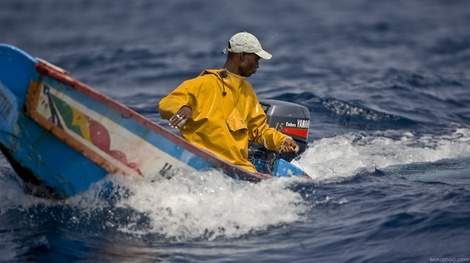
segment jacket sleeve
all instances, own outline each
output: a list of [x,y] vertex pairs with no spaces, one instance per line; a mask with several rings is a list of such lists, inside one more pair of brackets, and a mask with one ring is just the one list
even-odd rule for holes
[[263,144],[267,149],[279,152],[283,143],[286,139],[291,137],[282,133],[271,127],[267,123],[267,117],[257,99],[256,99],[253,106],[254,108],[251,112],[249,121],[248,122],[248,128],[250,136],[250,140],[257,144]]
[[172,116],[183,106],[187,105],[191,107],[189,104],[190,97],[189,94],[189,90],[191,86],[189,83],[191,81],[185,81],[178,87],[160,101],[159,106],[160,116],[164,119],[168,119]]

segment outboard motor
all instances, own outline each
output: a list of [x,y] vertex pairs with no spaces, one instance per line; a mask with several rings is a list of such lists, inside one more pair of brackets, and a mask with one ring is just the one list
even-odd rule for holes
[[276,100],[259,100],[267,116],[267,121],[268,125],[283,133],[292,137],[299,146],[299,150],[296,154],[290,153],[278,153],[268,150],[262,145],[256,145],[250,142],[249,149],[249,159],[255,166],[258,172],[271,174],[275,171],[278,160],[283,159],[289,162],[306,150],[308,142],[309,129],[310,123],[310,114],[307,108],[298,104]]

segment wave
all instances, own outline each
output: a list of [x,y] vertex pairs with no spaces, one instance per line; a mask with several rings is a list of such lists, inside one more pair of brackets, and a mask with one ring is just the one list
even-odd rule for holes
[[[463,164],[462,171],[469,168],[467,160],[470,156],[470,129],[462,128],[456,128],[448,133],[439,135],[431,134],[421,134],[404,130],[395,130],[354,133],[345,134],[317,140],[311,143],[299,159],[293,163],[302,168],[316,181],[321,182],[342,181],[363,173],[373,173],[380,170],[392,175],[396,175],[404,172],[403,176],[414,177],[410,174],[405,172],[408,168],[417,165],[421,168],[435,166],[440,162],[446,164],[441,172],[440,180],[453,180],[449,171],[454,169],[451,163],[456,162]],[[433,180],[432,169],[420,170],[422,176],[427,177],[427,180]]]
[[52,221],[57,226],[77,233],[98,235],[148,238],[174,242],[194,240],[240,239],[253,234],[257,235],[291,224],[308,221],[310,210],[315,207],[338,205],[350,202],[343,197],[329,194],[314,194],[319,187],[349,182],[358,176],[385,176],[429,182],[441,182],[453,184],[470,184],[466,171],[470,170],[470,129],[457,129],[445,135],[417,134],[407,131],[395,130],[354,133],[335,136],[314,141],[294,164],[306,170],[314,180],[307,182],[299,178],[282,178],[255,183],[234,180],[216,171],[206,171],[186,173],[178,173],[170,180],[163,179],[153,182],[135,178],[112,175],[93,186],[90,190],[63,201],[53,201],[25,195],[10,169],[3,169],[0,174],[0,216],[7,218],[13,217],[28,225],[47,225]]
[[[360,101],[348,101],[332,98],[322,98],[315,96],[313,93],[305,92],[300,94],[287,93],[274,97],[274,99],[289,101],[300,104],[307,107],[311,114],[311,121],[313,133],[320,132],[325,129],[321,127],[316,127],[316,123],[328,124],[328,123],[337,125],[343,128],[358,130],[382,130],[395,129],[418,128],[422,125],[427,124],[403,116],[391,114],[372,109],[366,106]],[[313,137],[319,137],[313,134]]]
[[163,179],[154,182],[112,174],[106,179],[94,185],[90,190],[63,201],[48,200],[26,195],[17,187],[12,191],[4,191],[9,183],[2,183],[1,200],[1,216],[13,215],[30,224],[41,225],[53,220],[55,224],[71,231],[77,231],[84,234],[100,234],[108,235],[112,233],[130,236],[151,237],[176,242],[184,240],[213,240],[219,238],[237,238],[253,233],[265,232],[268,228],[276,227],[304,220],[309,207],[303,201],[302,195],[289,189],[291,185],[302,181],[298,178],[289,178],[277,180],[268,180],[257,184],[232,179],[216,171],[197,172],[176,174],[171,180]]

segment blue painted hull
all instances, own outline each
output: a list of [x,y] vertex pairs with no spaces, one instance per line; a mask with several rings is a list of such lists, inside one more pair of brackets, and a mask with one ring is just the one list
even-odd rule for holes
[[[147,119],[123,105],[111,99],[69,76],[67,72],[46,62],[32,57],[17,48],[7,45],[0,45],[0,148],[22,180],[27,190],[36,195],[59,198],[64,198],[85,191],[94,183],[113,173],[151,178],[158,176],[169,177],[172,172],[213,169],[217,169],[236,179],[258,181],[271,176],[249,172],[226,162],[210,153],[197,148],[176,135]],[[289,163],[286,167],[281,169],[289,169]]]

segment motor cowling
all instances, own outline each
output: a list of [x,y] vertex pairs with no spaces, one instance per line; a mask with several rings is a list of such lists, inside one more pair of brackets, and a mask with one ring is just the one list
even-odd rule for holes
[[278,153],[268,150],[262,145],[256,145],[250,142],[249,149],[249,159],[255,166],[259,172],[266,173],[271,173],[274,164],[277,159],[283,159],[289,162],[306,150],[308,143],[308,139],[310,123],[310,114],[308,108],[298,104],[276,100],[260,100],[260,103],[267,116],[267,121],[268,125],[283,133],[292,137],[299,146],[299,150],[296,154],[292,153]]

